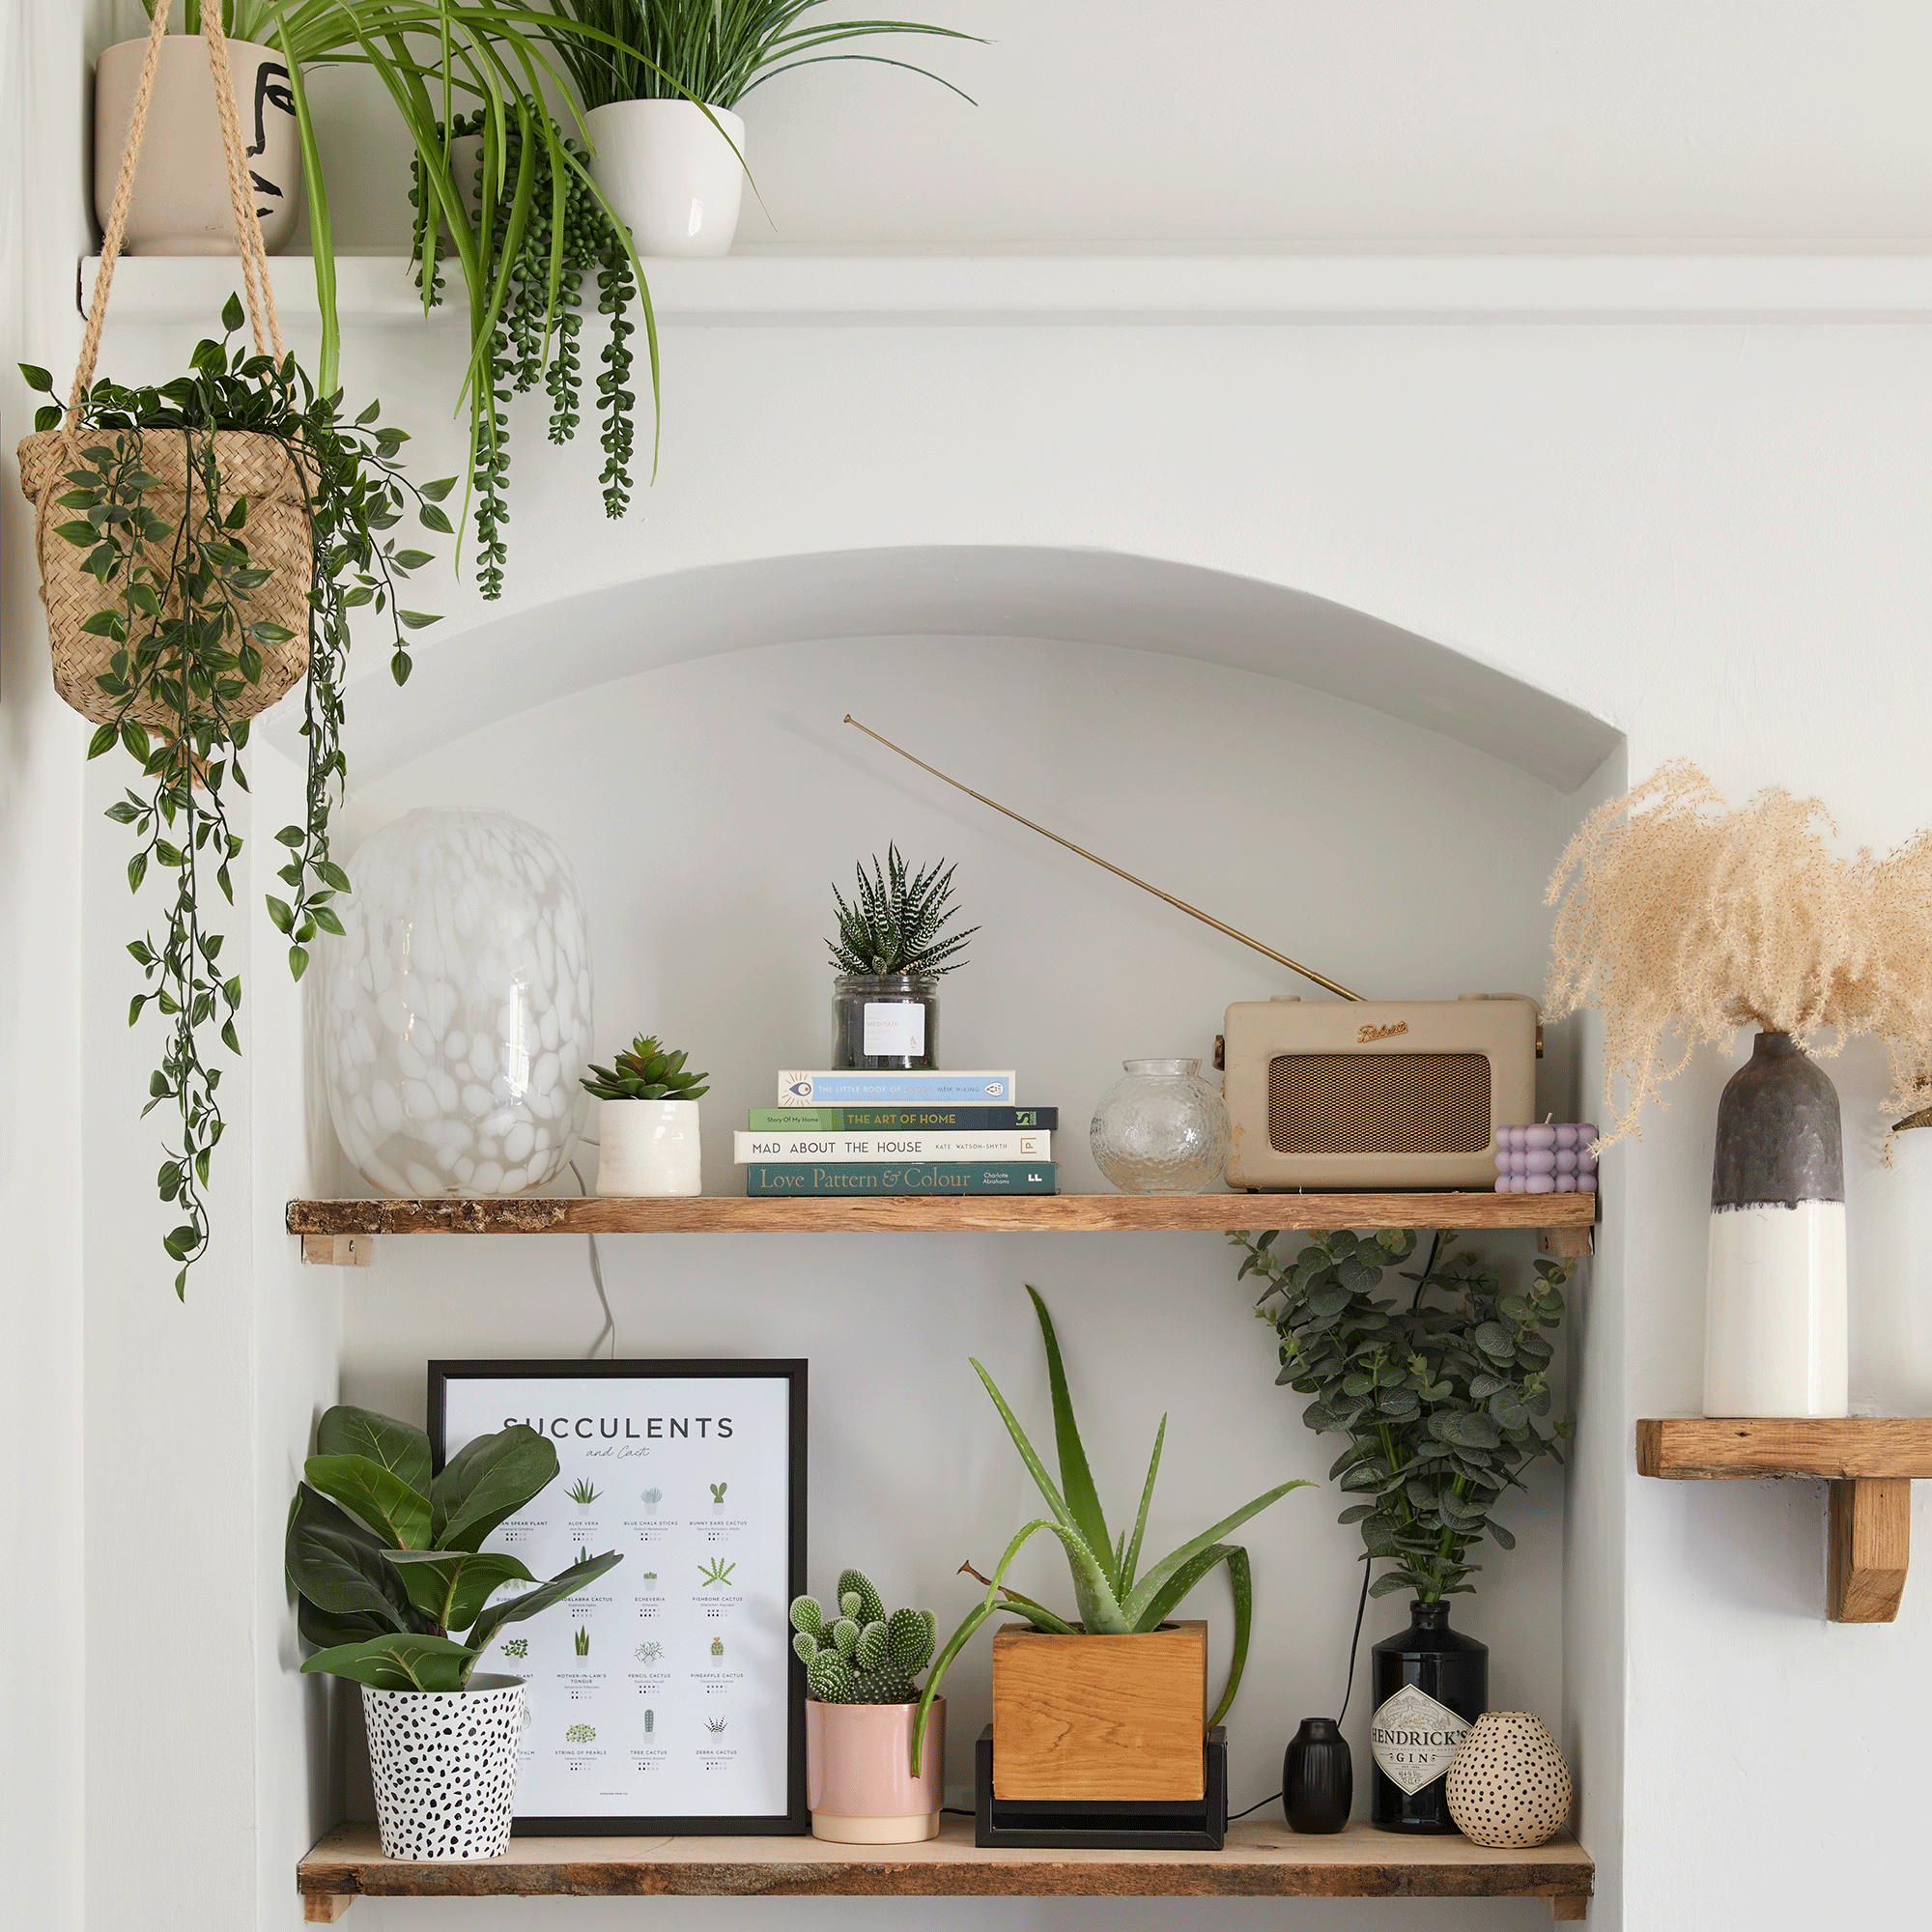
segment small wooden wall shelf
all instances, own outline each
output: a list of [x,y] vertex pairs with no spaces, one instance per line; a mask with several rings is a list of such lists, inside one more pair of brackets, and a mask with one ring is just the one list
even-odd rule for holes
[[1537,1229],[1544,1253],[1579,1256],[1591,1252],[1596,1195],[1533,1196],[1484,1192],[1300,1194],[1224,1191],[1195,1195],[1061,1194],[1049,1196],[910,1197],[754,1199],[742,1196],[369,1199],[298,1200],[288,1203],[286,1228],[303,1238],[303,1260],[334,1265],[367,1264],[376,1235],[472,1235],[738,1233],[989,1233],[1282,1230],[1388,1227]]
[[1828,1615],[1832,1621],[1865,1623],[1895,1621],[1908,1571],[1912,1481],[1932,1479],[1932,1418],[1664,1418],[1637,1422],[1636,1445],[1639,1475],[1671,1480],[1771,1478],[1824,1480],[1830,1482]]
[[1460,1836],[1398,1837],[1359,1822],[1326,1837],[1290,1833],[1278,1819],[1232,1824],[1224,1851],[979,1850],[970,1820],[948,1816],[937,1840],[900,1847],[858,1848],[803,1837],[513,1838],[503,1859],[456,1864],[384,1860],[374,1825],[351,1823],[330,1832],[298,1866],[298,1882],[308,1922],[335,1923],[357,1896],[416,1897],[487,1896],[1185,1896],[1410,1898],[1541,1897],[1558,1921],[1582,1920],[1593,1887],[1594,1862],[1566,1833],[1533,1850],[1490,1850]]

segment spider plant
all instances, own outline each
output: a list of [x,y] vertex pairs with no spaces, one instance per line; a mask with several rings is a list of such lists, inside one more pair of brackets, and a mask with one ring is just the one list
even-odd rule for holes
[[795,68],[834,60],[864,60],[919,72],[971,101],[958,87],[928,71],[884,55],[817,50],[839,43],[883,34],[915,34],[971,41],[979,38],[955,30],[892,19],[803,20],[822,0],[554,0],[555,15],[586,32],[558,34],[553,44],[587,109],[640,99],[685,99],[730,109],[756,86]]
[[[976,1360],[971,1361],[1052,1514],[1027,1523],[1012,1539],[986,1583],[986,1591],[937,1656],[919,1702],[910,1766],[917,1777],[928,1712],[950,1664],[980,1628],[997,1612],[1013,1613],[1041,1633],[1058,1635],[1144,1634],[1157,1629],[1201,1580],[1225,1563],[1236,1607],[1234,1642],[1227,1683],[1207,1728],[1220,1724],[1237,1692],[1250,1640],[1252,1616],[1252,1571],[1246,1548],[1220,1539],[1294,1489],[1313,1486],[1304,1480],[1288,1481],[1266,1492],[1142,1572],[1142,1545],[1160,1462],[1167,1418],[1160,1420],[1132,1532],[1110,1535],[1076,1422],[1054,1325],[1039,1294],[1029,1285],[1046,1354],[1060,1476],[1058,1486],[986,1370]],[[1078,1621],[1070,1621],[1004,1583],[1005,1575],[1025,1545],[1040,1530],[1057,1536],[1068,1559]]]
[[[424,184],[412,242],[426,311],[434,298],[439,249],[454,259],[469,304],[469,350],[455,406],[469,411],[471,479],[496,472],[505,424],[490,367],[497,334],[533,222],[539,172],[547,178],[549,221],[541,333],[546,354],[561,315],[567,203],[587,195],[621,246],[638,289],[650,364],[653,410],[659,402],[659,351],[649,294],[629,232],[611,211],[586,168],[588,137],[554,55],[560,46],[604,38],[596,27],[501,0],[224,0],[224,23],[245,38],[279,48],[286,60],[305,179],[322,335],[317,386],[329,395],[338,384],[340,333],[329,202],[303,71],[327,66],[364,67],[381,83],[411,140]],[[482,162],[477,188],[458,181],[451,165],[452,131],[463,109],[479,115]],[[562,102],[582,148],[575,150],[544,103],[546,95]]]

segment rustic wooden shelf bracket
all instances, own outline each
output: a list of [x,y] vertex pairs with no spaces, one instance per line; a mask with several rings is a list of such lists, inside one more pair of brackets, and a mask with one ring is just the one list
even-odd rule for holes
[[374,1236],[366,1233],[306,1233],[301,1236],[301,1259],[304,1264],[334,1266],[371,1266],[374,1259]]
[[1670,1480],[1788,1479],[1824,1480],[1830,1484],[1827,1616],[1842,1623],[1889,1623],[1896,1619],[1908,1571],[1912,1481],[1932,1479],[1932,1418],[1668,1418],[1638,1421],[1636,1444],[1639,1474]]

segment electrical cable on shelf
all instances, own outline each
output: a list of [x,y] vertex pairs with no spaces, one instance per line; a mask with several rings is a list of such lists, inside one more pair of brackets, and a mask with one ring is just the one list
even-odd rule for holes
[[[586,1352],[587,1358],[595,1358],[600,1346],[609,1335],[609,1358],[615,1359],[617,1347],[617,1324],[606,1289],[601,1268],[601,1260],[596,1234],[586,1233],[591,1278],[605,1318],[605,1325],[593,1341]],[[588,1199],[588,1191],[575,1160],[568,1163],[583,1196]]]

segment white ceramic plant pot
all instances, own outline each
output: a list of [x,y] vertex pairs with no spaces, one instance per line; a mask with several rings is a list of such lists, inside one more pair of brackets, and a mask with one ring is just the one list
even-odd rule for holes
[[604,1196],[693,1196],[701,1193],[699,1109],[696,1100],[603,1100],[599,1112],[600,1161],[597,1192]]
[[[237,247],[225,157],[205,38],[171,34],[162,43],[123,245],[128,254],[234,255]],[[298,137],[287,65],[278,49],[230,38],[227,44],[237,107],[265,243],[270,252],[280,251],[294,232],[300,198],[301,171]],[[94,181],[97,218],[104,230],[115,191],[147,44],[146,38],[110,46],[100,54],[96,71]]]
[[362,1686],[362,1701],[383,1851],[390,1860],[459,1861],[501,1856],[509,1844],[525,1706],[524,1679],[477,1673],[460,1692],[391,1691]]
[[730,250],[738,218],[744,176],[745,124],[735,113],[716,106],[707,111],[689,101],[645,99],[612,103],[590,110],[584,119],[595,149],[592,177],[619,217],[630,227],[639,254],[646,256],[721,257]]

